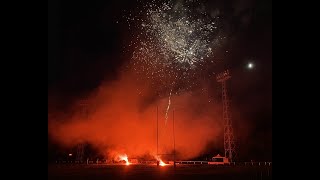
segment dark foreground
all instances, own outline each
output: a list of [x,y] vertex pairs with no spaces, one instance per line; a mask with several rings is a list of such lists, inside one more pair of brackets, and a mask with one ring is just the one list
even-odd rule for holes
[[272,179],[272,166],[224,166],[202,165],[177,165],[175,170],[172,165],[162,167],[158,167],[154,165],[128,165],[130,166],[122,165],[48,165],[48,179],[53,180],[60,179],[58,180],[85,179],[143,179],[200,179],[209,179],[229,180],[233,179],[246,180],[254,180],[252,179],[265,180]]

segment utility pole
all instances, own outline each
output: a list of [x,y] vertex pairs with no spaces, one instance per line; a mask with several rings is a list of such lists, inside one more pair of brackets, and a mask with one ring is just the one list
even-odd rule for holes
[[159,166],[159,162],[158,157],[159,159],[158,155],[159,157],[158,148],[158,104],[157,106],[157,166]]
[[175,148],[175,137],[174,124],[174,108],[173,110],[173,137],[174,151],[174,168],[176,168],[176,161],[175,157],[176,153]]

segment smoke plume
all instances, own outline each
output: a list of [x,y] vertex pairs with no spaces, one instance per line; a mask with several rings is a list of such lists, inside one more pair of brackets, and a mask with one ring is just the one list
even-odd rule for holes
[[[167,154],[173,152],[173,142],[175,137],[175,147],[179,158],[184,159],[196,157],[202,152],[208,143],[216,141],[218,135],[222,129],[220,116],[216,107],[212,103],[208,102],[208,94],[201,93],[202,90],[172,95],[171,100],[172,101],[171,108],[168,114],[168,123],[165,125],[165,112],[168,101],[167,97],[154,97],[153,89],[149,88],[149,82],[140,82],[136,80],[134,73],[127,71],[121,74],[118,80],[103,84],[91,94],[87,101],[87,116],[77,101],[73,108],[75,111],[66,116],[52,116],[56,118],[49,118],[49,134],[52,139],[65,146],[74,146],[79,143],[87,142],[98,148],[100,152],[106,156],[114,156],[114,154],[126,154],[130,157],[136,157],[148,154],[156,154],[157,148],[157,106],[158,108],[158,124],[159,154]],[[173,137],[173,118],[175,135]]]

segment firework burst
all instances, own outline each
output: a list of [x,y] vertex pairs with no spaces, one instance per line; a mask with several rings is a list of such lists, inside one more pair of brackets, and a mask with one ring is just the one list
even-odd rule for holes
[[126,18],[131,28],[135,26],[137,32],[129,46],[134,48],[132,55],[132,65],[134,69],[141,77],[151,79],[153,84],[163,88],[167,88],[167,92],[172,91],[176,93],[182,90],[189,89],[197,85],[196,78],[203,74],[204,70],[215,62],[215,51],[220,48],[225,37],[221,35],[221,27],[219,21],[219,17],[211,17],[205,10],[199,1],[194,1],[176,2],[172,1],[160,2],[154,0],[149,3],[145,3],[135,16],[131,14]]

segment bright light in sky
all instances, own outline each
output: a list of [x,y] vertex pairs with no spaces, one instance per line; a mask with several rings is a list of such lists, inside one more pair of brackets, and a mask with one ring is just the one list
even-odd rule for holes
[[253,63],[249,62],[251,63],[248,63],[247,67],[250,69],[252,69],[254,67]]

